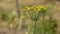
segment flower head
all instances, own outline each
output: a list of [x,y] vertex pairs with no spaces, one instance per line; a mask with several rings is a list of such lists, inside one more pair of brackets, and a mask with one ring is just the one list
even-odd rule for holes
[[32,9],[33,9],[37,6],[31,6],[33,7],[29,7]]
[[44,6],[38,6],[35,8],[40,9],[44,8]]
[[41,9],[38,9],[39,12]]
[[22,19],[26,18],[24,17],[26,16],[21,16]]
[[25,6],[26,10],[30,10],[30,7],[28,5],[26,8]]

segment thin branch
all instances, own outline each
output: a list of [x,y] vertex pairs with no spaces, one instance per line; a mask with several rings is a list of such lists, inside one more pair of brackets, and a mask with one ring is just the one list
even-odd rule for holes
[[[19,10],[19,3],[18,3],[18,0],[15,0],[16,1],[16,9],[17,9],[17,13],[18,13],[18,21],[20,21],[20,10]],[[17,30],[18,27],[20,27],[18,26],[19,23],[16,26],[15,30]],[[17,27],[18,26],[18,27]]]
[[20,12],[19,7],[18,0],[16,0],[16,5],[18,16],[20,19]]

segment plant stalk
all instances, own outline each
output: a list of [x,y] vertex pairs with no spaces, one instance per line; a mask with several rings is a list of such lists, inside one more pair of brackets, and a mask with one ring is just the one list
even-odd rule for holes
[[35,20],[34,29],[34,34],[37,34],[35,33],[36,31],[36,22]]
[[[18,0],[16,0],[16,7],[18,15],[18,19],[19,23],[17,25],[20,23],[20,11],[19,7]],[[19,26],[18,27],[19,29]]]
[[43,18],[42,29],[42,34],[46,34],[45,31],[45,21],[44,23],[45,18],[45,14],[43,14]]

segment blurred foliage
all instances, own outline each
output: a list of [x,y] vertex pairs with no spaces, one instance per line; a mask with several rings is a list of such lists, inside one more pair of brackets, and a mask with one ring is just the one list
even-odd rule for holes
[[53,16],[49,16],[49,21],[48,19],[46,23],[45,30],[46,30],[48,34],[56,34],[57,22],[57,20],[55,20],[51,17]]
[[12,11],[8,17],[8,12],[5,10],[7,9],[5,9],[1,7],[0,6],[1,18],[2,20],[7,22],[8,24],[7,23],[8,27],[11,27],[12,28],[14,23],[14,19],[15,19],[17,13],[15,12],[17,11]]
[[1,17],[3,21],[4,21],[8,20],[8,16],[6,10],[4,8],[0,7]]
[[[49,16],[49,19],[45,19],[45,26],[44,27],[46,34],[56,34],[57,22],[57,20],[53,19],[52,16]],[[36,34],[42,34],[42,20],[40,20],[42,19],[38,20],[36,27]],[[31,24],[30,29],[31,33],[34,29],[34,25],[32,24]]]

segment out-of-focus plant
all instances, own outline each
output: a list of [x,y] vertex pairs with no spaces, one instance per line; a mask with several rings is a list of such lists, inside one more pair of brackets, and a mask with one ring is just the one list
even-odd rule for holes
[[44,27],[44,18],[45,14],[48,9],[48,7],[46,6],[35,6],[29,7],[30,6],[26,7],[27,13],[26,11],[27,14],[30,18],[31,19],[35,22],[34,25],[35,23],[34,28],[34,32],[32,33],[36,34],[36,24],[39,19],[42,14],[43,16],[43,21],[42,26],[43,24],[42,28],[43,26],[42,30],[42,34],[46,34],[43,32],[45,32]]
[[3,21],[9,20],[8,19],[8,18],[6,10],[5,10],[2,8],[0,9],[1,13],[1,17]]
[[[16,13],[16,11],[12,11],[11,14],[8,16],[8,14],[7,11],[4,8],[0,8],[0,11],[1,11],[1,17],[3,21],[5,21],[9,23],[7,24],[9,28],[11,27],[12,28],[14,23],[14,20],[17,13]],[[9,21],[9,22],[8,22]]]
[[21,15],[20,18],[19,26],[18,29],[24,28],[25,18],[25,16]]
[[33,7],[27,7],[25,8],[29,11],[26,12],[29,17],[35,22],[34,29],[34,34],[35,34],[36,30],[36,23],[39,18],[40,12],[41,9],[37,10],[35,6],[31,6]]
[[1,17],[3,21],[10,21],[8,23],[8,27],[11,28],[13,27],[13,23],[16,15],[16,11],[12,11],[11,16],[10,14],[10,18],[7,14],[7,11],[1,9]]
[[46,33],[51,34],[56,34],[57,22],[57,20],[54,20],[50,14],[49,19],[50,20],[47,20],[45,28],[46,32]]
[[17,12],[16,14],[16,11],[12,11],[11,16],[10,14],[9,20],[8,27],[13,28],[14,26],[13,27],[14,23],[14,20],[16,16]]
[[26,7],[27,11],[28,12],[26,12],[29,17],[34,21],[37,21],[39,17],[39,16],[41,13],[40,14],[41,10],[40,12],[41,9],[39,9],[34,6],[30,7]]
[[45,19],[45,15],[48,9],[48,6],[44,7],[42,7],[42,11],[41,9],[42,13],[43,20],[42,25],[42,34],[46,34],[45,31],[46,33],[44,26],[45,28],[45,21],[44,23]]
[[[55,19],[54,20],[52,16],[49,16],[49,19],[44,18],[46,19],[44,21],[45,25],[44,23],[44,28],[45,34],[56,34],[57,22]],[[42,34],[42,25],[43,21],[40,19],[37,24],[36,32],[37,31],[36,33],[38,34]]]

